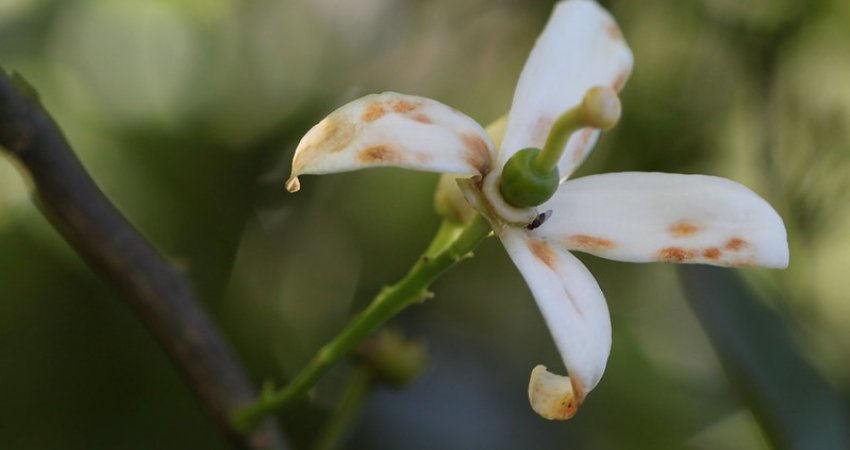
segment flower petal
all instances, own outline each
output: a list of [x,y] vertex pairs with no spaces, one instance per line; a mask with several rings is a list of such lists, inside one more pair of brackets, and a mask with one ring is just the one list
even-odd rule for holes
[[[542,148],[555,119],[569,109],[580,104],[587,90],[598,85],[610,86],[619,92],[630,74],[633,60],[631,52],[612,16],[593,0],[567,0],[557,5],[545,29],[535,44],[518,82],[510,112],[508,125],[499,157],[501,167],[515,152],[528,147]],[[565,178],[584,160],[598,138],[598,131],[587,128],[574,134],[567,143],[567,148],[559,166],[561,176]]]
[[552,216],[534,232],[543,238],[558,242],[569,249],[587,252],[609,259],[634,262],[666,261],[731,266],[757,265],[780,268],[787,267],[789,255],[785,228],[782,219],[768,203],[746,187],[726,179],[711,176],[632,172],[595,175],[568,181],[561,186],[555,196],[539,208],[553,210]]
[[474,120],[450,107],[431,99],[389,92],[362,97],[337,109],[311,129],[300,142],[293,158],[292,173],[286,187],[293,192],[299,189],[298,175],[333,173],[380,166],[393,166],[426,171],[470,175],[488,173],[492,164],[494,146],[484,130]]
[[[568,370],[571,389],[557,389],[568,397],[556,402],[551,401],[546,385],[554,387],[552,382],[540,383],[550,377],[541,377],[540,369],[535,369],[529,388],[529,393],[536,411],[545,417],[565,419],[571,417],[587,395],[598,383],[604,371],[611,345],[611,331],[609,314],[604,297],[594,278],[579,260],[568,252],[523,230],[512,228],[504,228],[497,231],[512,260],[522,274],[534,296]],[[542,411],[537,408],[542,405],[556,405],[561,411]]]

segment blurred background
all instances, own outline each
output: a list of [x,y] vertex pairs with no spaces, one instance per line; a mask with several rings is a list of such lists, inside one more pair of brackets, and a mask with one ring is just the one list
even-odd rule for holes
[[[529,291],[497,241],[491,240],[434,286],[436,297],[403,313],[393,324],[427,346],[430,364],[415,383],[401,391],[380,387],[370,396],[344,447],[352,449],[848,449],[847,407],[850,389],[850,175],[850,4],[844,0],[661,0],[637,2],[603,1],[617,19],[635,54],[635,70],[623,93],[624,121],[604,137],[579,174],[632,170],[713,174],[743,183],[767,199],[786,220],[792,257],[788,270],[704,270],[661,264],[632,265],[579,255],[597,277],[610,305],[614,344],[605,376],[574,421],[544,422],[529,409],[526,396],[527,378],[534,364],[563,367]],[[338,106],[367,93],[391,90],[436,98],[487,124],[507,112],[520,69],[554,2],[513,0],[0,0],[0,65],[29,79],[99,185],[137,227],[191,276],[208,311],[218,320],[256,381],[288,379],[382,287],[403,275],[440,224],[430,205],[437,175],[386,169],[304,179],[301,193],[286,194],[283,184],[296,143],[308,128]],[[171,364],[117,294],[72,252],[36,209],[21,171],[6,157],[0,158],[0,449],[224,448],[222,441]],[[342,363],[319,384],[311,401],[283,415],[282,424],[298,448],[309,448],[339,396],[350,367]]]

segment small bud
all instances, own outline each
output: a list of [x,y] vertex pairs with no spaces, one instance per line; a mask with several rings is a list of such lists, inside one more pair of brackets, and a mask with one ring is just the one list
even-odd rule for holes
[[437,186],[435,190],[434,201],[434,207],[436,211],[442,218],[457,224],[466,224],[475,217],[476,213],[468,202],[457,184],[458,176],[449,174],[443,174],[440,178]]
[[532,162],[542,150],[535,148],[526,148],[516,153],[507,161],[501,174],[500,191],[506,202],[517,207],[532,207],[540,205],[553,196],[559,186],[559,175],[557,167],[545,172],[541,172],[533,166]]
[[621,115],[621,103],[616,93],[612,88],[605,86],[596,86],[587,91],[583,100],[581,113],[582,119],[586,126],[597,128],[603,130],[609,130],[617,124]]
[[420,341],[405,339],[399,331],[385,329],[378,332],[358,347],[356,354],[359,359],[367,363],[379,379],[391,386],[401,387],[413,381],[426,368],[428,361],[427,352],[424,345]]
[[544,365],[536,365],[531,374],[528,390],[529,399],[532,409],[543,418],[550,420],[566,420],[572,418],[576,413],[580,405],[580,401],[577,397],[569,377],[561,376],[548,372]]

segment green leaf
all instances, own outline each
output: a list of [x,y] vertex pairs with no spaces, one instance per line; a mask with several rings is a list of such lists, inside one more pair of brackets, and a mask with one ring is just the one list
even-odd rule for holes
[[717,352],[733,387],[745,404],[751,409],[775,448],[785,450],[838,449],[850,448],[847,431],[850,422],[841,395],[810,362],[797,342],[787,319],[771,309],[732,270],[703,266],[685,266],[679,269],[688,299]]

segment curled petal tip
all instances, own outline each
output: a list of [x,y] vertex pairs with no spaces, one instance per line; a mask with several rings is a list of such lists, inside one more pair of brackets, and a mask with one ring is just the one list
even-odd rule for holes
[[532,371],[530,378],[528,390],[530,404],[533,410],[542,417],[549,420],[568,420],[575,415],[582,401],[582,397],[574,387],[571,378],[551,373],[542,365],[537,365]]
[[291,193],[293,193],[299,191],[301,186],[300,187],[300,182],[297,176],[292,176],[286,183],[286,189]]

